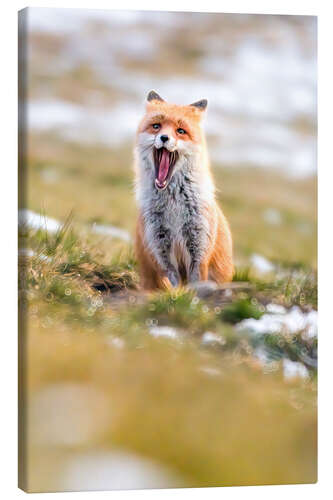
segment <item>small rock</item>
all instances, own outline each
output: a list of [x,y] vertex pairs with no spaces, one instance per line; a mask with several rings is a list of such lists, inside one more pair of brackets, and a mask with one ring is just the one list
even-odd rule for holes
[[206,298],[212,295],[217,289],[218,291],[218,285],[214,282],[209,280],[207,281],[200,281],[189,284],[189,288],[195,291],[198,297],[201,298]]

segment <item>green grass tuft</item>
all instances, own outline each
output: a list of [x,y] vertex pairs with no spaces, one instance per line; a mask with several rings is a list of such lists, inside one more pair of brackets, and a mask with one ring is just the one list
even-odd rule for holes
[[223,308],[219,316],[221,320],[228,323],[235,324],[244,319],[251,318],[258,319],[262,316],[263,312],[258,305],[257,301],[254,299],[251,300],[247,298],[243,299],[239,299],[228,305]]

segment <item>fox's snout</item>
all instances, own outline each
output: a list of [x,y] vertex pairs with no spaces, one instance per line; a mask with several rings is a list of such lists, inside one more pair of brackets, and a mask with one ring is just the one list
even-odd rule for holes
[[177,147],[177,142],[176,138],[174,138],[170,132],[163,132],[161,133],[156,135],[155,138],[154,144],[157,149],[164,147],[171,151],[175,150]]

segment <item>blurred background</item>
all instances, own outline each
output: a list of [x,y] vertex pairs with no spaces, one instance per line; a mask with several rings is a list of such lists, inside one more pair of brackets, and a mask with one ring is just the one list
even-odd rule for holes
[[200,98],[209,98],[209,111],[206,126],[213,161],[230,167],[239,165],[280,169],[292,175],[306,176],[316,172],[316,20],[310,17],[285,16],[202,14],[194,13],[85,11],[32,9],[29,14],[30,45],[29,126],[34,131],[56,131],[64,140],[118,147],[133,139],[146,95],[150,88],[157,89],[169,102],[188,103]]
[[[29,331],[27,384],[29,391],[28,467],[23,474],[27,488],[34,491],[120,488],[313,482],[316,475],[316,412],[315,377],[317,232],[316,195],[317,76],[317,23],[315,17],[33,8],[21,13],[21,35],[26,34],[27,87],[27,147],[23,156],[27,177],[22,180],[20,257],[25,270],[22,288],[30,309],[25,321]],[[86,285],[94,279],[135,290],[137,284],[136,265],[131,253],[136,214],[132,165],[135,131],[144,110],[145,96],[153,88],[167,101],[183,104],[206,98],[209,103],[204,126],[219,200],[232,227],[238,281],[249,281],[256,291],[234,292],[232,318],[221,315],[221,304],[198,305],[186,294],[157,299],[144,306],[138,294],[127,297],[135,312],[119,314],[118,305]],[[260,337],[242,336],[240,321],[261,319]],[[186,330],[193,337],[184,342]],[[208,352],[201,343],[211,344]]]

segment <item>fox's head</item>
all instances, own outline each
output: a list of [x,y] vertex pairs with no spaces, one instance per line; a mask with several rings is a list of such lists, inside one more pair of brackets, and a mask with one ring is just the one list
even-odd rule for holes
[[201,100],[189,105],[177,105],[166,103],[156,92],[152,91],[147,95],[146,113],[139,125],[137,139],[137,149],[140,159],[144,161],[145,167],[150,169],[155,179],[155,187],[160,190],[165,189],[176,171],[183,168],[190,159],[196,155],[200,154],[203,146],[203,134],[201,126],[201,120],[207,105],[207,100]]

